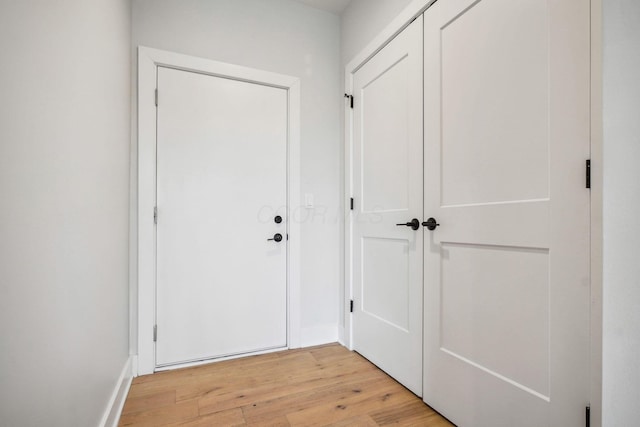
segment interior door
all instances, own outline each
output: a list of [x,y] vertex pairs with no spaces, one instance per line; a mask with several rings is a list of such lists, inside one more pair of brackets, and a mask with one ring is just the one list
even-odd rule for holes
[[440,226],[425,235],[425,351],[424,400],[459,426],[544,426],[585,426],[585,409],[589,401],[589,191],[585,187],[585,162],[589,155],[589,2],[580,0],[440,0],[425,13],[425,216],[434,218]]
[[[422,117],[422,19],[421,16],[357,71],[353,78],[354,94],[353,179],[355,210],[352,226],[353,234],[353,290],[354,302],[352,343],[355,350],[377,365],[417,395],[422,395],[422,270],[423,234],[419,224],[423,210]],[[415,219],[418,228],[403,225]]]
[[157,324],[156,365],[163,366],[287,346],[286,224],[287,178],[287,93],[285,89],[168,68],[158,67],[157,147]]

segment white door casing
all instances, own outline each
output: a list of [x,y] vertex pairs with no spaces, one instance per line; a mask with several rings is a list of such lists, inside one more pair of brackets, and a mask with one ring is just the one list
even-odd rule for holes
[[425,13],[425,216],[435,218],[442,225],[425,236],[425,349],[424,400],[459,426],[581,426],[589,400],[589,210],[589,191],[585,187],[585,159],[589,159],[589,2],[577,0],[546,1],[532,0],[450,0],[438,2]]
[[355,201],[355,213],[352,218],[354,303],[352,347],[416,394],[422,395],[422,227],[417,230],[396,224],[422,219],[423,182],[422,143],[422,16],[418,18],[355,73],[353,83],[355,100],[353,125],[353,193]]
[[[157,206],[156,365],[160,367],[287,347],[286,261],[287,139],[287,91],[281,88],[163,67],[158,67],[157,144]],[[280,241],[270,240],[276,233],[280,235]]]
[[[245,82],[250,82],[283,90],[286,94],[287,112],[287,146],[286,150],[287,182],[287,213],[282,217],[291,218],[291,212],[300,208],[300,165],[299,160],[300,86],[298,78],[150,48],[138,47],[138,164],[137,219],[138,255],[137,276],[138,280],[136,328],[138,348],[137,371],[139,375],[152,373],[156,368],[155,349],[153,334],[156,318],[155,302],[156,298],[156,275],[155,228],[153,214],[156,203],[156,108],[154,100],[159,66]],[[299,223],[292,220],[287,222],[287,232],[289,236],[287,259],[287,302],[288,346],[293,349],[300,346],[300,290],[299,286],[300,244]]]

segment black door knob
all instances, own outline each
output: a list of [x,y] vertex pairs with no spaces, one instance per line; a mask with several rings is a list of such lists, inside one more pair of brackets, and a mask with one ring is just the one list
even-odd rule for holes
[[282,217],[280,215],[276,215],[278,216],[275,216],[274,220],[276,224],[280,224],[282,221]]
[[429,218],[428,220],[422,223],[423,226],[432,231],[436,229],[436,227],[440,226],[440,224],[433,218]]
[[283,237],[280,233],[276,233],[273,238],[267,239],[269,241],[281,242],[283,238]]
[[398,226],[405,226],[410,227],[414,230],[418,230],[420,226],[420,223],[418,219],[415,218],[410,221],[411,222],[396,224]]

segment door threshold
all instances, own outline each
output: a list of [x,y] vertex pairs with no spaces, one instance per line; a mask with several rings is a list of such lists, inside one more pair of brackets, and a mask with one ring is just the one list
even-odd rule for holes
[[219,362],[252,356],[265,354],[288,350],[289,346],[282,346],[284,347],[279,347],[255,351],[241,353],[225,356],[214,357],[187,362],[158,366],[154,369],[154,373],[174,370],[199,366]]

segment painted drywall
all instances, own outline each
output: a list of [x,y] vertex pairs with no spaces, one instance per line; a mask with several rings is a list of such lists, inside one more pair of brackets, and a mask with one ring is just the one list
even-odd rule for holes
[[396,16],[412,2],[412,0],[352,0],[350,4],[346,7],[341,17],[341,55],[342,69],[356,55],[368,45],[385,27],[391,23]]
[[640,392],[640,265],[638,261],[640,252],[640,170],[637,165],[640,155],[640,88],[638,77],[640,73],[640,3],[636,0],[603,0],[603,9],[603,221],[603,426],[610,427],[637,425],[640,414],[639,398]]
[[95,426],[100,422],[128,357],[128,247],[130,108],[130,4],[128,0],[60,1],[0,2],[0,49],[3,58],[0,72],[0,264],[0,426]]
[[340,249],[340,238],[338,221],[340,182],[340,108],[341,102],[339,58],[339,16],[289,0],[133,0],[133,55],[139,45],[295,76],[301,78],[301,192],[314,194],[315,209],[294,208],[296,214],[293,219],[301,221],[302,256],[301,275],[301,341],[304,346],[337,340]]

